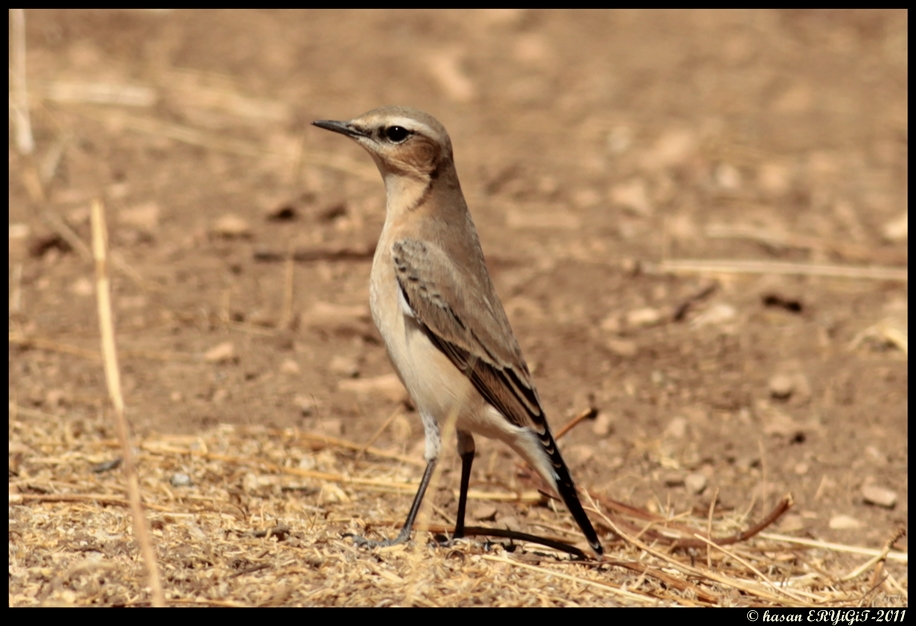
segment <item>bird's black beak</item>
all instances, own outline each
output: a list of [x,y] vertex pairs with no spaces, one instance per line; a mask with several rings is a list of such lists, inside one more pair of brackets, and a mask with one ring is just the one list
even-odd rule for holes
[[347,122],[336,121],[332,120],[319,120],[311,122],[313,125],[333,132],[339,133],[352,138],[364,137],[368,135],[362,130],[352,126]]

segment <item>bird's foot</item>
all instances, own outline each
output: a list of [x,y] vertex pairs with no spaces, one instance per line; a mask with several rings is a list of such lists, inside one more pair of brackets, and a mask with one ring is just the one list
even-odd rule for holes
[[[400,534],[396,537],[392,539],[380,540],[371,540],[359,535],[352,533],[345,533],[340,536],[343,538],[351,538],[354,544],[361,547],[373,548],[380,547],[388,547],[405,543],[409,540],[409,534]],[[467,540],[463,537],[448,536],[441,534],[434,534],[432,538],[436,545],[440,547],[449,548]]]
[[352,533],[343,533],[341,538],[351,538],[356,546],[371,548],[382,547],[388,547],[406,542],[409,537],[409,533],[400,533],[396,538],[377,541],[368,539],[359,535]]

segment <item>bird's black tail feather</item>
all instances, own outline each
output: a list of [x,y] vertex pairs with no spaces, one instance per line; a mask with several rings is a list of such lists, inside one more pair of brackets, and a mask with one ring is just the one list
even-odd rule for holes
[[599,555],[603,554],[603,548],[594,529],[581,504],[578,495],[567,466],[562,457],[555,441],[549,429],[545,427],[543,434],[537,433],[538,439],[549,458],[556,475],[556,489],[588,541],[592,549]]

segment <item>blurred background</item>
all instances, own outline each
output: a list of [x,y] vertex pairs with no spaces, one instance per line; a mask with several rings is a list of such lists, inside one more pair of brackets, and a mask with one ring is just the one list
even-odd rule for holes
[[[354,144],[308,125],[314,119],[348,119],[386,103],[417,107],[437,117],[451,133],[459,174],[497,287],[556,429],[589,406],[600,412],[563,438],[564,453],[580,485],[649,509],[708,507],[711,500],[758,515],[788,491],[798,503],[780,530],[875,546],[908,517],[906,320],[907,316],[908,24],[906,11],[173,11],[26,11],[23,65],[11,35],[9,217],[11,442],[18,470],[28,474],[29,423],[49,432],[111,434],[98,345],[88,218],[91,199],[104,199],[115,263],[115,304],[128,414],[137,433],[200,433],[221,424],[291,427],[363,443],[391,417],[375,445],[421,458],[423,435],[368,316],[367,285],[372,252],[384,219],[384,190],[370,158]],[[480,482],[514,461],[496,444],[481,444]],[[446,475],[457,481],[457,461],[451,455]],[[410,500],[405,494],[391,504],[397,512]],[[32,145],[22,129],[29,117]]]

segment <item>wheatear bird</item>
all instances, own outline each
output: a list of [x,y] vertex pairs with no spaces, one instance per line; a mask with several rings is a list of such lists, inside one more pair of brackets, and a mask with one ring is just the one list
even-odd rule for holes
[[402,530],[394,540],[361,543],[386,546],[401,543],[408,538],[441,450],[440,427],[454,418],[462,469],[455,537],[462,537],[470,472],[475,452],[473,433],[501,440],[523,457],[563,499],[595,553],[603,553],[598,537],[581,505],[575,487],[547,423],[533,380],[487,271],[478,236],[464,198],[453,161],[452,146],[445,128],[431,115],[405,107],[383,107],[348,121],[315,120],[315,126],[345,135],[361,145],[372,156],[384,180],[387,197],[386,219],[374,257],[370,280],[370,308],[393,365],[422,418],[425,431],[427,467]]

